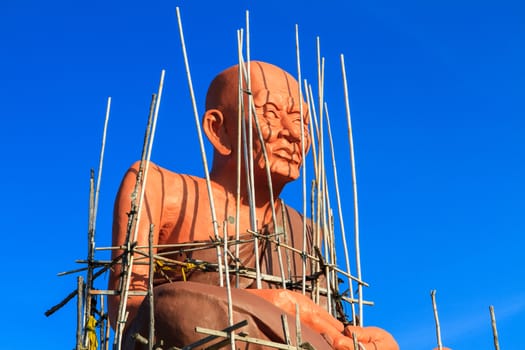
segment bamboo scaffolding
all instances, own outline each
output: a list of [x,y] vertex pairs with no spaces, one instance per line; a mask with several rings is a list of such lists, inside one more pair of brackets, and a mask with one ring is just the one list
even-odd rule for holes
[[[320,230],[321,220],[320,222],[321,206],[321,184],[320,180],[322,169],[322,150],[321,152],[322,144],[322,135],[318,126],[317,112],[313,97],[311,85],[308,85],[309,93],[308,95],[309,99],[309,109],[311,112],[311,118],[313,122],[310,123],[310,132],[312,136],[312,147],[314,159],[314,169],[315,179],[312,185],[312,215],[313,241],[314,246],[318,247],[321,245]],[[315,290],[320,286],[314,281],[314,292],[312,298],[317,304],[319,301],[319,296]],[[314,129],[317,133],[318,147],[318,152],[316,155],[315,138],[315,134]],[[317,264],[312,265],[312,271],[317,271],[319,267],[318,263]]]
[[94,170],[91,168],[90,173],[89,207],[88,226],[88,254],[87,258],[88,262],[87,270],[86,287],[84,291],[84,305],[82,326],[83,328],[83,346],[87,348],[88,343],[87,330],[84,326],[86,325],[91,314],[91,298],[87,291],[93,287],[93,271],[94,249],[95,242],[94,241],[94,233],[95,235],[94,226],[95,199]]
[[498,337],[498,333],[497,328],[495,315],[494,306],[490,305],[489,308],[491,320],[491,325],[493,334],[493,338],[494,346],[495,350],[500,350],[499,342]]
[[281,320],[285,342],[287,345],[291,345],[292,342],[291,341],[287,318],[286,314],[281,314]]
[[[323,116],[324,86],[324,58],[321,58],[320,53],[320,38],[317,36],[317,50],[318,72],[318,86],[319,110],[318,108],[319,116],[318,123],[319,127],[318,134],[318,140],[319,144],[318,149],[319,162],[318,169],[318,174],[316,179],[317,183],[317,213],[318,217],[317,226],[317,239],[316,244],[318,248],[324,247],[325,253],[325,258],[328,258],[327,231],[326,221],[327,202],[326,204],[327,192],[324,180],[326,176],[325,168],[324,145],[324,120]],[[320,304],[319,291],[319,280],[316,280],[316,302]],[[327,268],[325,266],[325,276],[327,281],[327,285],[330,285],[330,275]],[[327,305],[329,311],[331,307],[331,298],[327,297]]]
[[[262,146],[261,149],[265,165],[265,169],[267,180],[268,189],[270,206],[271,210],[271,214],[274,230],[278,229],[277,221],[277,217],[275,207],[275,200],[273,192],[273,187],[271,174],[268,154],[267,153],[266,147]],[[250,115],[249,120],[253,120],[255,123],[257,135],[259,141],[261,145],[266,145],[263,137],[254,102],[252,96],[251,88],[249,88],[250,103],[249,107]],[[286,288],[285,282],[285,278],[284,269],[281,250],[280,245],[280,240],[278,237],[277,242],[278,261],[282,279],[283,288]],[[249,81],[250,79],[248,74],[250,70],[247,70],[245,79]],[[251,151],[250,154],[254,154]],[[253,168],[252,171],[253,174]]]
[[[204,334],[209,334],[209,336],[202,339],[191,344],[185,346],[180,350],[190,350],[201,346],[222,336],[222,335],[211,334],[210,332]],[[245,326],[248,324],[246,320],[237,323],[222,330],[223,333],[227,334],[226,338],[235,330],[236,330]],[[199,331],[203,329],[199,327],[196,327],[196,331],[201,333],[205,333],[201,331]]]
[[[111,97],[108,97],[101,145],[101,149],[99,159],[99,165],[97,174],[96,189],[94,186],[94,173],[91,169],[90,180],[90,189],[89,212],[88,235],[88,251],[87,284],[87,290],[92,289],[93,287],[93,268],[95,241],[96,224],[100,189],[104,159],[106,139],[111,103]],[[85,296],[84,325],[86,325],[91,314],[91,297],[86,292]],[[87,347],[88,341],[87,331],[85,328],[84,333],[84,346]]]
[[[269,160],[267,152],[265,147],[262,147],[262,152],[265,163],[265,170],[267,178],[267,182],[269,195],[272,220],[274,227],[277,231],[277,219],[275,207],[275,201],[273,193],[273,188],[270,169],[269,164]],[[260,143],[263,145],[264,141],[259,121],[257,115],[255,106],[253,100],[252,93],[250,88],[248,88],[248,94],[250,97],[250,107],[249,105],[250,116],[249,121],[253,120],[255,122],[257,134]],[[282,262],[282,256],[280,253],[280,249],[278,244],[277,248],[279,252],[278,255],[280,268],[282,272],[283,278],[283,284],[284,282],[284,270]],[[245,79],[249,84],[250,79],[249,74],[249,69],[242,69]],[[250,62],[244,63],[242,60],[242,56],[239,56],[240,62],[239,67],[246,67],[250,65]],[[253,163],[252,166],[251,172],[253,175]],[[253,156],[252,152],[249,153]]]
[[[359,280],[362,280],[361,268],[360,247],[359,217],[358,210],[358,198],[357,187],[356,172],[354,150],[352,126],[349,100],[348,87],[344,59],[344,55],[340,55],[342,71],[345,102],[348,130],[349,147],[353,190],[354,210],[354,233],[357,276]],[[361,301],[359,304],[359,322],[362,327],[364,325],[363,316],[363,305]],[[358,283],[358,290],[359,300],[363,300],[363,292],[362,285]]]
[[147,149],[149,146],[152,129],[153,121],[157,99],[157,95],[153,93],[151,102],[141,155],[141,159],[134,188],[131,197],[131,208],[126,230],[126,237],[123,248],[124,252],[121,256],[122,260],[121,267],[121,275],[119,285],[120,298],[117,316],[117,322],[113,346],[114,350],[120,350],[122,333],[127,317],[126,309],[127,303],[127,295],[129,292],[129,280],[131,275],[133,263],[133,253],[131,249],[133,241],[131,236],[134,225],[138,225],[139,211],[141,206],[140,199],[137,204],[137,195],[140,186],[144,187],[143,176],[144,167],[147,159]]
[[303,342],[302,341],[302,332],[301,325],[300,308],[298,304],[296,304],[295,307],[295,315],[296,335],[296,342],[297,346],[301,346]]
[[149,265],[148,284],[148,288],[147,295],[148,293],[149,311],[149,321],[148,344],[148,349],[153,350],[153,344],[155,328],[154,305],[154,263],[153,252],[154,230],[154,226],[152,223],[150,226],[148,238],[149,245],[148,249],[149,257]]
[[103,167],[104,161],[105,149],[109,119],[111,107],[111,101],[112,101],[111,97],[108,97],[107,102],[105,119],[104,123],[102,140],[101,145],[101,149],[99,159],[99,165],[97,175],[97,180],[95,194],[95,198],[93,220],[93,231],[96,231],[96,225],[98,210],[99,197],[101,184]]
[[431,296],[433,309],[435,322],[436,330],[436,335],[438,348],[439,350],[443,350],[443,347],[441,337],[441,333],[439,319],[436,302],[435,293],[436,295],[436,290],[432,290],[431,292]]
[[296,55],[298,79],[297,77],[299,96],[300,119],[301,135],[301,158],[303,163],[302,166],[302,177],[301,181],[302,187],[302,194],[303,204],[302,211],[303,215],[302,220],[302,234],[303,240],[302,253],[303,251],[302,260],[302,294],[304,295],[306,291],[306,258],[303,256],[306,251],[307,236],[306,213],[307,215],[306,196],[306,150],[305,135],[304,131],[305,127],[305,118],[303,105],[302,80],[302,76],[300,54],[299,29],[298,25],[296,23],[295,30]]
[[[300,348],[295,346],[269,341],[257,338],[250,337],[246,335],[242,334],[237,335],[232,333],[232,337],[236,340],[249,343],[257,344],[278,349],[287,350],[300,350]],[[196,327],[196,332],[215,336],[220,337],[229,338],[229,332],[222,331],[218,331],[210,329],[200,327]]]
[[[243,75],[240,68],[242,63],[242,54],[243,30],[237,30],[238,66],[238,104],[237,143],[237,152],[236,156],[237,160],[236,169],[236,178],[237,182],[236,187],[236,200],[235,204],[236,208],[235,227],[235,238],[238,242],[240,238],[240,216],[241,194],[241,167],[242,159],[241,155],[242,143],[242,127],[244,119],[244,103],[243,80]],[[240,246],[236,243],[235,248],[235,259],[237,271],[239,267],[239,256],[240,252],[239,250]],[[236,288],[239,288],[239,277],[236,271]]]
[[105,311],[105,297],[101,295],[100,300],[101,301],[100,308],[101,311],[100,316],[100,320],[102,321],[100,325],[99,331],[100,343],[100,349],[103,350],[107,350],[109,345],[109,339],[110,327],[107,313]]
[[[114,350],[120,350],[124,326],[127,320],[127,296],[139,295],[148,296],[150,307],[150,324],[148,338],[142,340],[150,349],[154,349],[154,309],[153,276],[156,262],[163,262],[169,267],[174,266],[185,267],[191,264],[204,264],[209,271],[218,272],[221,287],[226,283],[228,298],[228,328],[221,331],[209,330],[197,326],[197,330],[216,339],[221,336],[227,339],[208,347],[214,349],[229,345],[234,349],[236,340],[282,349],[297,349],[301,347],[301,327],[299,309],[296,309],[296,345],[292,346],[286,316],[281,316],[286,345],[233,334],[239,324],[233,325],[233,303],[231,293],[230,274],[235,272],[237,284],[240,276],[254,279],[258,289],[263,281],[294,289],[294,280],[299,276],[292,276],[290,255],[299,254],[303,265],[300,287],[302,293],[310,292],[318,303],[321,296],[326,296],[330,313],[336,313],[336,299],[351,303],[353,320],[355,317],[354,303],[359,303],[359,314],[362,321],[362,306],[374,304],[363,299],[362,287],[369,285],[361,279],[357,214],[357,194],[355,186],[355,169],[346,78],[343,58],[341,54],[349,128],[355,210],[357,277],[351,274],[338,185],[333,142],[327,105],[324,101],[324,75],[325,59],[320,57],[320,40],[317,36],[318,88],[319,120],[317,116],[312,88],[305,79],[305,96],[312,115],[312,122],[306,125],[302,101],[303,97],[298,28],[296,24],[296,47],[301,127],[302,186],[303,208],[302,228],[303,246],[296,248],[289,245],[284,201],[274,199],[268,155],[264,146],[262,147],[274,232],[264,236],[259,232],[255,208],[254,160],[253,155],[253,130],[260,144],[265,144],[255,109],[250,80],[250,35],[249,12],[246,10],[246,63],[242,58],[243,30],[237,30],[239,65],[239,110],[238,121],[237,154],[236,222],[234,239],[229,240],[226,220],[223,226],[223,236],[219,236],[213,193],[195,99],[185,44],[179,7],[176,9],[182,48],[207,185],[214,235],[209,242],[168,244],[153,244],[154,226],[150,225],[148,245],[136,245],[144,198],[151,153],[162,92],[165,72],[161,73],[158,96],[153,96],[146,134],[140,166],[133,198],[126,240],[122,246],[95,247],[94,237],[106,134],[111,98],[108,101],[97,183],[95,191],[93,170],[90,179],[90,195],[88,241],[88,259],[76,262],[87,263],[88,267],[63,273],[60,275],[88,270],[86,283],[79,277],[77,290],[56,307],[60,308],[77,294],[77,332],[81,332],[91,313],[91,298],[100,298],[100,347],[107,350],[109,343],[109,325],[104,308],[104,295],[119,295],[120,300],[114,339]],[[324,114],[326,118],[333,165],[338,209],[345,253],[346,272],[337,266],[333,214],[325,165],[324,134]],[[306,251],[307,232],[306,211],[306,176],[305,163],[307,139],[304,127],[310,127],[315,179],[311,205],[314,235],[314,247],[318,253]],[[242,239],[239,226],[241,185],[241,148],[244,152],[250,210],[250,229],[246,231],[250,239]],[[261,239],[277,249],[281,276],[275,276],[261,273],[259,262],[259,243]],[[122,276],[118,290],[94,290],[93,281],[100,275],[119,262],[122,266]],[[192,260],[180,261],[165,257],[175,253],[184,253],[214,248],[217,252],[217,263],[201,262]],[[148,292],[130,290],[130,277],[134,264],[149,265]],[[240,244],[253,244],[256,257],[255,271],[242,265],[239,256]],[[124,250],[123,254],[110,261],[95,260],[95,251]],[[339,273],[347,278],[350,291],[350,298],[339,294],[337,281]],[[279,229],[275,202],[280,205],[283,230]],[[82,335],[77,335],[77,349],[87,346],[87,333],[82,344]],[[317,277],[323,273],[326,277],[326,288],[320,287]],[[312,268],[310,276],[305,275],[307,260],[317,266]],[[359,298],[355,300],[352,287],[354,282],[358,285]],[[288,271],[283,267],[282,248],[286,256]],[[245,114],[244,93],[248,96],[248,112]],[[312,280],[312,286],[307,289],[307,279]],[[235,253],[230,252],[231,244],[235,245]],[[243,72],[245,77],[246,89],[243,88]],[[138,204],[135,203],[139,188]],[[168,249],[156,253],[159,248]]]
[[[220,243],[220,239],[215,207],[213,191],[211,186],[211,182],[203,138],[197,106],[194,92],[186,48],[181,17],[179,7],[176,7],[176,11],[178,23],[180,39],[181,43],[188,84],[189,87],[192,105],[195,123],[197,131],[202,160],[204,170],[209,201],[214,235],[215,239]],[[217,260],[219,264],[219,273],[220,277],[219,282],[221,287],[223,287],[223,281],[220,245],[217,245]]]
[[[227,295],[228,307],[228,326],[233,326],[233,305],[231,291],[229,272],[228,253],[229,252],[228,247],[228,242],[227,221],[224,221],[223,228],[224,253],[225,278]],[[230,341],[231,350],[235,350],[235,339],[230,335]]]
[[[281,211],[281,217],[283,232],[282,232],[285,245],[289,245],[288,240],[287,224],[289,224],[289,223],[286,216],[286,209],[284,201],[281,199],[279,199]],[[292,278],[291,268],[292,266],[290,254],[290,251],[287,249],[285,249],[285,253],[287,264],[288,269],[287,270],[287,279],[291,280]],[[304,265],[303,267],[303,275],[305,274]],[[305,239],[305,237],[302,238]]]
[[84,286],[83,277],[78,275],[77,280],[77,291],[76,289],[77,297],[77,316],[76,339],[76,350],[82,350],[82,322],[83,318],[82,309],[82,304],[83,284]]
[[[327,129],[330,142],[331,156],[332,162],[332,166],[334,177],[334,182],[337,205],[340,227],[344,253],[345,261],[346,272],[350,275],[350,261],[348,247],[346,239],[345,227],[344,222],[344,218],[341,201],[338,178],[337,167],[335,155],[335,149],[331,130],[331,126],[328,108],[326,104],[325,104],[327,124]],[[351,299],[354,297],[353,286],[352,282],[348,277],[347,281]],[[355,308],[354,304],[351,304],[352,320],[353,325],[355,326]]]
[[[249,186],[249,197],[248,195],[250,211],[251,227],[252,231],[257,231],[257,220],[255,208],[256,198],[254,178],[254,171],[253,164],[254,166],[253,151],[253,130],[251,114],[251,108],[253,101],[253,96],[251,92],[251,63],[250,40],[250,24],[249,11],[246,11],[245,15],[246,25],[246,62],[244,66],[246,70],[245,78],[248,96],[248,105],[249,115],[247,128],[248,136],[247,146],[245,146],[245,150],[247,150],[248,159],[247,163],[248,171],[247,171]],[[261,289],[262,287],[260,276],[260,269],[258,240],[254,239],[254,251],[256,267],[256,272],[257,276],[256,281],[256,285],[257,289]],[[240,65],[238,69],[242,69]]]

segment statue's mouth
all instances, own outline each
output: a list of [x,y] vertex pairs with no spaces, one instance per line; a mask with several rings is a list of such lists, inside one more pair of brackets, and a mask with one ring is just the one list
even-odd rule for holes
[[278,157],[282,159],[286,160],[293,164],[298,165],[300,164],[300,160],[301,158],[299,154],[287,148],[280,148],[276,150],[275,150],[273,154]]

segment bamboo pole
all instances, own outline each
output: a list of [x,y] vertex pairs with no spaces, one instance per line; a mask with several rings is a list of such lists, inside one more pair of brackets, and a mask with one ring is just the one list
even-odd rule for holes
[[105,326],[107,321],[107,317],[105,313],[105,299],[104,295],[100,295],[100,311],[99,326],[100,324],[99,330],[99,334],[100,342],[99,340],[100,349],[103,350],[105,347],[106,340],[105,337]]
[[[212,220],[214,236],[219,243],[220,239],[216,214],[213,191],[211,186],[211,182],[207,160],[201,128],[192,81],[186,48],[180,12],[179,7],[176,7],[176,12],[178,21],[179,31],[183,55],[186,71],[192,104],[194,117],[198,136],[205,176]],[[219,283],[222,288],[223,285],[223,278],[220,245],[217,245],[217,259],[219,266]]]
[[[275,201],[270,167],[269,160],[267,152],[265,145],[265,141],[263,137],[255,106],[254,103],[253,98],[250,98],[250,107],[249,105],[250,116],[249,120],[251,121],[252,117],[256,127],[257,136],[260,144],[262,145],[261,148],[262,153],[265,164],[265,170],[267,179],[267,183],[269,195],[269,199],[271,211],[272,222],[276,233],[278,228],[277,221],[277,217],[275,207]],[[283,288],[286,289],[286,282],[283,263],[281,250],[280,245],[280,238],[281,237],[277,236],[277,246],[278,260],[282,281]],[[247,81],[251,80],[247,75]],[[249,153],[253,155],[253,151]],[[252,96],[252,93],[249,94]]]
[[77,319],[76,342],[76,350],[81,350],[82,348],[82,321],[83,317],[82,312],[82,303],[83,285],[84,285],[82,276],[78,276],[77,279]]
[[313,158],[314,174],[317,174],[317,168],[318,164],[317,155],[317,149],[315,140],[317,135],[318,135],[316,107],[313,101],[313,95],[311,86],[305,78],[304,82],[305,90],[305,96],[308,106],[310,117],[309,129],[311,141],[312,153]]
[[[360,249],[359,215],[358,214],[358,199],[357,186],[355,162],[353,138],[350,109],[348,89],[344,59],[344,55],[341,54],[341,64],[342,70],[345,101],[346,112],[348,128],[349,149],[352,174],[353,195],[354,205],[354,234],[356,258],[356,262],[357,276],[359,280],[362,280],[361,268]],[[359,306],[359,317],[360,325],[364,326],[363,315],[363,289],[361,284],[358,284]]]
[[494,306],[490,305],[489,308],[491,319],[491,323],[493,334],[493,338],[495,350],[500,350],[496,321],[495,315]]
[[[85,298],[84,319],[84,324],[87,324],[89,317],[91,314],[91,296],[86,292],[93,288],[93,266],[95,247],[95,240],[96,224],[99,196],[104,157],[107,131],[110,110],[111,102],[111,97],[108,97],[101,146],[99,161],[99,165],[97,175],[96,190],[94,186],[94,173],[92,168],[90,178],[90,196],[89,213],[88,236],[88,254],[87,285]],[[84,346],[87,346],[88,342],[87,332],[85,330],[84,335]]]
[[[237,179],[236,190],[236,206],[235,229],[235,238],[238,243],[240,236],[240,215],[241,193],[241,167],[242,159],[241,155],[242,141],[242,128],[244,117],[244,100],[243,85],[242,72],[240,68],[242,64],[242,53],[243,33],[242,29],[237,30],[238,63],[238,112],[237,135],[237,164],[236,175]],[[235,244],[236,283],[236,288],[239,288],[239,273],[238,273],[240,264],[239,260],[240,248],[239,244]]]
[[[252,230],[257,231],[257,221],[255,207],[256,200],[255,199],[254,171],[253,147],[253,130],[251,114],[252,113],[248,112],[248,124],[247,128],[248,136],[248,146],[247,144],[248,152],[248,177],[250,185],[250,193],[249,197],[251,226]],[[247,71],[246,74],[246,80],[248,95],[248,111],[250,111],[253,99],[253,96],[251,92],[251,63],[250,40],[250,28],[249,11],[246,11],[246,62],[245,66]],[[254,251],[256,267],[256,285],[257,289],[261,289],[262,287],[260,276],[261,271],[260,270],[258,239],[256,238],[254,242]]]
[[303,163],[302,166],[302,197],[303,201],[302,214],[303,212],[302,223],[303,244],[302,248],[303,252],[302,256],[302,294],[306,294],[306,260],[305,256],[307,239],[306,211],[307,213],[306,184],[306,141],[304,129],[305,129],[305,119],[303,104],[302,81],[301,68],[300,53],[299,30],[297,23],[295,29],[296,54],[298,78],[297,80],[298,84],[299,96],[300,116],[301,138],[301,158]]
[[288,345],[292,345],[289,329],[287,315],[285,314],[281,314],[281,320],[285,342]]
[[[288,232],[287,228],[288,222],[286,214],[286,206],[283,200],[281,199],[280,198],[281,218],[283,230],[283,234],[284,244],[288,246]],[[292,282],[292,274],[291,270],[292,266],[290,254],[290,250],[285,248],[285,253],[287,264],[287,277],[290,282]],[[304,248],[303,251],[304,253]],[[304,269],[303,272],[304,274]]]
[[[322,184],[321,186],[322,162],[323,164],[322,155],[322,136],[321,129],[318,122],[316,108],[314,101],[312,89],[311,85],[309,85],[310,109],[312,112],[312,117],[313,123],[310,123],[311,134],[314,135],[314,127],[317,132],[318,152],[317,157],[317,161],[315,161],[315,142],[312,140],[312,148],[314,152],[314,158],[315,188],[316,200],[312,198],[312,204],[313,208],[315,203],[315,209],[312,210],[314,214],[312,215],[314,232],[313,235],[313,242],[314,246],[321,247],[321,213],[322,207],[321,196]],[[319,296],[317,291],[319,287],[317,278],[314,284],[313,300],[317,303],[319,302]],[[317,263],[312,270],[318,271],[319,267]]]
[[431,296],[433,308],[435,322],[436,328],[436,333],[438,349],[443,350],[443,347],[441,337],[441,333],[439,320],[436,302],[435,293],[436,295],[436,290],[432,290],[431,292]]
[[98,209],[99,198],[103,166],[104,162],[105,148],[107,133],[109,119],[111,106],[111,97],[108,97],[106,109],[105,121],[104,122],[103,135],[101,144],[101,148],[99,160],[99,166],[97,174],[97,180],[95,194],[94,212],[93,219],[93,230],[96,231],[96,224]]
[[352,332],[352,341],[353,339],[354,350],[359,350],[360,348],[359,349],[359,344],[356,333],[354,332]]
[[[164,82],[165,70],[162,70],[159,83],[158,94],[153,96],[146,131],[137,180],[132,196],[131,215],[129,215],[125,246],[125,254],[123,254],[121,279],[120,284],[120,294],[121,292],[117,317],[117,323],[113,346],[115,350],[120,350],[124,328],[126,323],[128,314],[126,310],[131,276],[133,268],[133,254],[131,244],[137,240],[143,201],[147,182],[147,178],[152,147],[156,128],[156,124]],[[136,200],[139,185],[141,188],[138,204]],[[132,230],[134,231],[133,236],[130,235]]]
[[106,308],[105,301],[105,296],[101,294],[100,299],[100,311],[101,309],[100,317],[101,323],[99,332],[100,342],[100,349],[103,350],[107,350],[108,348],[109,334],[109,322],[107,313],[105,309]]
[[[225,276],[226,288],[227,292],[228,310],[228,326],[233,326],[233,305],[231,291],[229,272],[228,251],[229,253],[228,246],[228,235],[227,230],[228,224],[226,219],[223,224],[223,230],[224,252],[224,258]],[[231,350],[235,350],[235,340],[232,336],[232,330],[229,334]]]
[[154,230],[154,226],[152,223],[150,226],[148,239],[149,245],[148,251],[149,259],[149,265],[148,288],[149,314],[149,322],[148,345],[148,349],[153,350],[154,337],[155,329],[155,323],[154,300],[154,260],[153,253]]
[[295,311],[296,311],[295,315],[296,335],[296,341],[297,341],[296,345],[299,347],[301,347],[302,343],[302,333],[301,324],[300,309],[298,304],[296,304],[295,307]]
[[327,286],[327,310],[332,316],[333,314],[332,309],[333,305],[332,296],[332,289],[331,287],[333,279],[332,274],[331,264],[335,263],[335,260],[332,259],[332,254],[334,250],[333,243],[333,232],[331,229],[329,213],[330,209],[330,204],[327,185],[326,172],[323,172],[323,184],[324,188],[323,197],[323,236],[324,254],[326,262],[325,267],[325,274]]
[[[331,129],[331,125],[328,108],[326,104],[325,104],[327,124],[328,137],[329,137],[331,153],[332,165],[334,177],[334,182],[337,206],[342,240],[345,260],[346,273],[351,274],[350,265],[350,261],[348,247],[346,239],[343,210],[342,209],[339,186],[336,160],[335,155],[335,149]],[[353,283],[348,277],[347,281],[350,293],[350,297],[354,299]],[[352,322],[355,327],[355,305],[351,303]]]
[[[314,174],[317,174],[317,167],[318,165],[317,158],[316,141],[315,143],[316,134],[314,130],[314,124],[316,124],[316,113],[315,106],[313,103],[311,88],[306,79],[304,81],[305,92],[305,96],[308,106],[309,113],[310,117],[309,130],[311,142],[313,160]],[[316,239],[316,225],[317,219],[315,215],[315,198],[316,180],[314,179],[311,184],[310,199],[310,213],[312,228],[312,244],[315,245]],[[313,274],[316,270],[316,265],[314,261],[310,261],[310,270]],[[314,295],[312,292],[311,296],[314,301]],[[312,291],[314,283],[312,280]],[[304,285],[306,285],[306,281],[303,281]]]
[[[93,283],[93,271],[94,249],[94,221],[95,203],[94,170],[91,168],[90,173],[89,207],[88,226],[88,253],[87,260],[88,262],[86,283],[87,287],[84,291],[84,300],[85,300],[83,312],[83,325],[87,324],[91,311],[91,298],[89,294],[89,290],[92,289]],[[83,329],[83,339],[82,343],[86,348],[88,343],[87,330]]]

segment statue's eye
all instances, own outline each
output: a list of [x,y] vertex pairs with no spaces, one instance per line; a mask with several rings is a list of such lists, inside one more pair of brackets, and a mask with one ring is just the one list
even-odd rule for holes
[[275,109],[271,108],[266,108],[264,114],[265,118],[270,119],[279,119],[279,115]]

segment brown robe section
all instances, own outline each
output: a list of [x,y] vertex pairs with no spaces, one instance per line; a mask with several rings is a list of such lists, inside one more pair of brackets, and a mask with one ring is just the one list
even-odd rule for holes
[[[163,341],[165,349],[171,346],[183,347],[207,336],[195,332],[196,326],[218,330],[228,327],[228,308],[226,288],[219,286],[219,275],[217,271],[217,253],[215,248],[169,254],[169,258],[183,262],[190,262],[201,267],[185,270],[183,275],[182,268],[178,267],[155,273],[154,299],[156,342]],[[235,288],[237,283],[234,271],[230,271],[234,316],[234,323],[247,319],[248,325],[236,331],[246,333],[250,336],[282,343],[285,341],[281,319],[282,310],[270,303],[244,290],[257,287],[254,278],[240,276],[238,282],[239,288]],[[301,250],[303,246],[303,229],[302,216],[293,209],[286,206],[285,215],[278,213],[277,232],[286,232],[286,241],[284,234],[280,235],[280,241]],[[301,254],[281,247],[281,255],[288,289],[301,290],[302,286],[303,263]],[[277,247],[275,243],[265,239],[259,239],[260,266],[262,274],[273,275],[280,281],[281,272]],[[132,334],[139,333],[147,338],[149,318],[149,306],[146,299],[139,310],[137,316],[126,332],[124,349],[142,349],[141,345],[133,346]],[[242,267],[255,272],[254,242],[247,242],[239,245],[239,260]],[[303,342],[308,342],[317,349],[332,349],[324,337],[302,324]],[[306,235],[306,251],[312,254],[313,248],[311,228],[308,224]],[[289,331],[295,345],[295,316],[288,315]],[[261,349],[265,347],[252,344],[237,342],[237,346],[242,349]],[[263,288],[282,288],[282,282],[271,282],[263,281]],[[311,259],[307,259],[306,274],[310,281],[313,277]],[[268,226],[263,234],[270,234],[276,230]],[[234,257],[235,244],[228,248]],[[317,276],[324,287],[324,276]],[[230,258],[231,270],[235,262]],[[211,346],[212,342],[201,347]],[[245,234],[244,238],[250,237]]]

